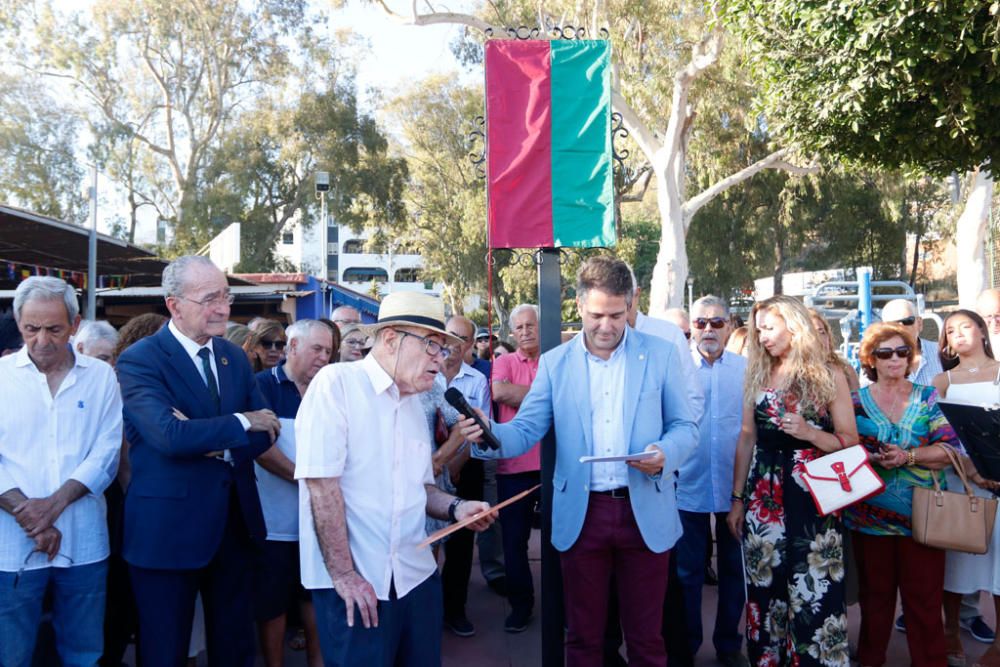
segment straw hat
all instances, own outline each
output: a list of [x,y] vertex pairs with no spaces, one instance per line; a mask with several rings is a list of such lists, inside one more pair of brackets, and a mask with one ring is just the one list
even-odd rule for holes
[[423,293],[406,291],[390,293],[381,301],[377,323],[361,327],[372,338],[382,328],[401,325],[419,327],[428,331],[446,336],[449,342],[462,343],[461,339],[447,332],[445,328],[445,313],[443,301],[438,297]]

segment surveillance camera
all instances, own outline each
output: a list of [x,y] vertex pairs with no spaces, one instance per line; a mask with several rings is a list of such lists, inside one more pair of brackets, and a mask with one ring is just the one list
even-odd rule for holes
[[326,192],[330,190],[330,177],[329,172],[324,171],[316,172],[315,179],[315,189],[317,193]]

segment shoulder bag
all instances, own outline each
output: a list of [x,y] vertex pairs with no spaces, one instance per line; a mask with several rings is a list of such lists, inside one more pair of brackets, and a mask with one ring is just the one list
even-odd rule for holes
[[940,488],[937,474],[932,474],[933,488],[917,487],[913,488],[912,517],[912,532],[915,542],[932,547],[975,554],[983,554],[987,552],[991,541],[997,509],[997,500],[993,498],[982,498],[974,495],[957,454],[950,446],[938,443],[934,445],[944,450],[965,489],[964,493],[944,491]]
[[861,445],[854,445],[817,458],[804,464],[803,480],[807,486],[819,513],[824,516],[833,512],[882,492],[885,485],[882,479],[869,464],[866,449]]

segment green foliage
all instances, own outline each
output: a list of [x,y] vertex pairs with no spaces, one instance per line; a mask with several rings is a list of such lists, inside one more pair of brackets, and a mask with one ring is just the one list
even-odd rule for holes
[[79,122],[33,78],[19,78],[0,73],[0,202],[19,206],[41,214],[76,223],[85,221],[88,211],[88,201],[83,195],[84,172],[75,155]]
[[724,0],[724,24],[748,43],[752,75],[758,82],[771,131],[815,153],[844,157],[857,163],[888,168],[914,167],[941,175],[975,168],[999,153],[1000,141],[1000,79],[997,75],[1000,58],[1000,21],[997,4],[979,0],[903,0],[896,2],[872,0]]

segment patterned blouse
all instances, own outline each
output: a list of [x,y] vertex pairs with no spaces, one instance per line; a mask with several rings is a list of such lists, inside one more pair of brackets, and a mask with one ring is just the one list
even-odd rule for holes
[[[932,386],[913,384],[903,415],[897,423],[892,423],[877,405],[869,386],[852,393],[857,426],[861,443],[869,452],[877,453],[881,444],[893,444],[905,450],[932,445],[939,442],[951,445],[961,450],[959,440],[938,406],[938,394]],[[911,536],[912,487],[932,487],[932,474],[937,474],[941,487],[946,488],[943,471],[935,472],[919,466],[903,466],[888,470],[873,464],[874,470],[882,477],[886,486],[882,493],[843,509],[843,520],[850,529],[873,535]]]

